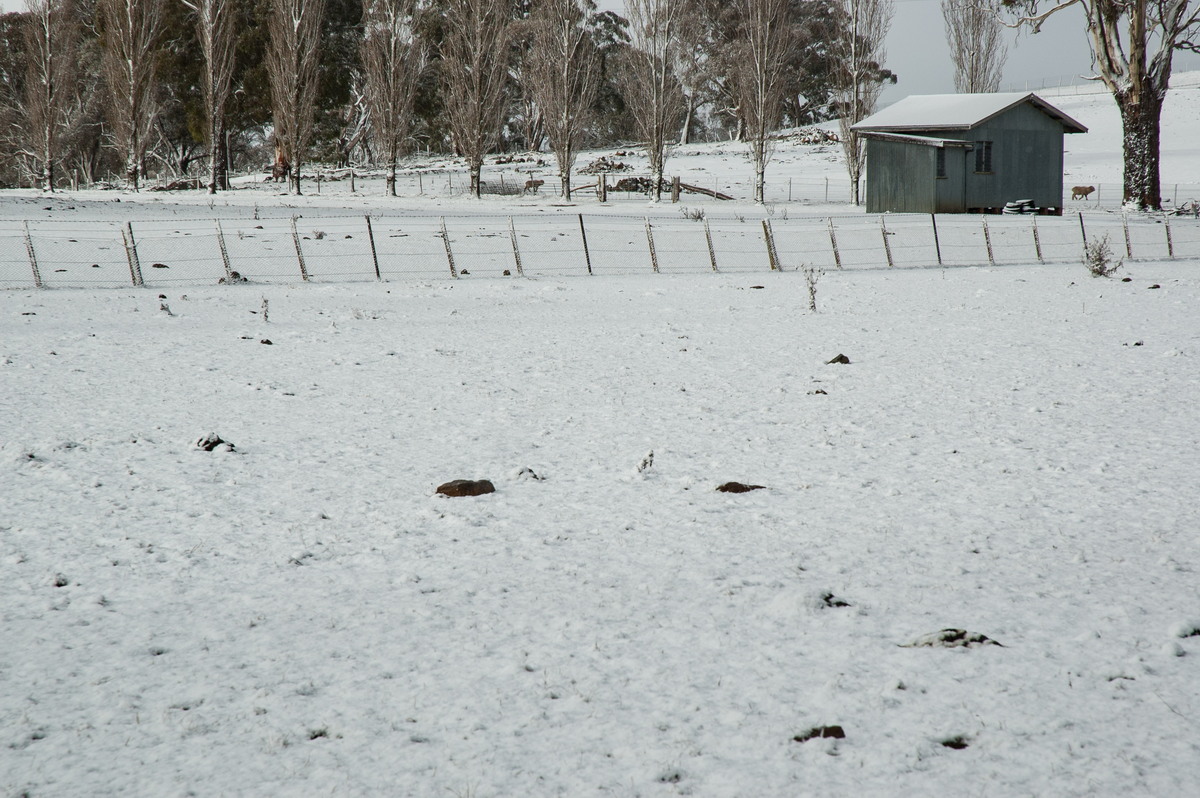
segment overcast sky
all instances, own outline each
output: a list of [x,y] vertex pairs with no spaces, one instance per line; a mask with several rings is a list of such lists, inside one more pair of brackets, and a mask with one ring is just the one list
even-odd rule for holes
[[[887,44],[887,64],[899,77],[899,83],[885,90],[882,100],[886,105],[911,94],[953,93],[953,69],[946,44],[939,0],[894,0],[896,10]],[[1076,81],[1080,75],[1090,74],[1090,59],[1081,8],[1073,7],[1047,22],[1042,33],[1034,36],[1009,32],[1008,59],[1001,88],[1007,90],[1035,90],[1043,86]],[[1200,55],[1176,52],[1175,71],[1200,69]],[[623,13],[623,0],[598,0],[599,7]],[[23,0],[0,0],[0,10],[18,10],[24,7]]]

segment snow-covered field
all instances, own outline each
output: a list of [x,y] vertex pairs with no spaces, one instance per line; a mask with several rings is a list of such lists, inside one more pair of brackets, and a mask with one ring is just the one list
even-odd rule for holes
[[[1200,793],[1200,402],[1200,262],[1131,262],[1113,279],[1095,279],[1079,264],[826,272],[816,285],[816,313],[802,272],[510,278],[0,292],[0,794],[7,796],[670,796],[934,795],[1187,796]],[[54,217],[86,220],[216,214],[195,198],[90,195],[54,199]],[[0,197],[0,217],[35,216],[50,200],[19,193]],[[985,636],[999,645],[914,646],[947,627]],[[463,499],[436,495],[441,482],[491,479],[496,493]],[[329,194],[301,201],[316,214],[339,209]],[[739,495],[715,490],[732,479],[765,487]],[[196,442],[211,432],[232,444],[205,451]],[[1177,169],[1195,174],[1199,158],[1176,157]],[[343,196],[341,208],[357,213],[368,200]],[[799,169],[807,156],[797,151],[779,161]],[[436,200],[470,212],[470,200]]]

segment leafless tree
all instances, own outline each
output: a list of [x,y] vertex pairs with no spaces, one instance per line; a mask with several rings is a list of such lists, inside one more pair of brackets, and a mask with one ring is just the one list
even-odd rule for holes
[[838,111],[842,144],[851,185],[852,199],[857,206],[861,201],[861,179],[865,161],[865,142],[852,126],[873,113],[885,79],[889,74],[882,67],[886,57],[884,43],[894,12],[893,0],[841,0],[840,29],[829,51],[833,59],[834,106]]
[[225,171],[225,162],[223,141],[225,108],[230,92],[235,60],[236,42],[235,28],[236,8],[235,0],[180,0],[195,14],[198,38],[205,63],[202,77],[206,120],[205,135],[209,149],[209,165],[208,194],[215,194],[222,185]]
[[622,72],[626,101],[630,108],[639,137],[645,145],[653,182],[656,200],[660,199],[665,166],[669,151],[669,144],[677,139],[688,102],[680,76],[680,68],[683,58],[684,29],[692,20],[691,0],[626,0],[626,9],[630,24],[631,41]]
[[794,37],[789,0],[734,0],[739,18],[740,35],[734,46],[735,50],[729,81],[755,169],[755,203],[764,203],[766,167],[773,152],[772,134],[781,121],[787,92],[786,78],[790,52]]
[[1007,49],[1002,36],[1003,26],[997,17],[991,0],[942,0],[941,5],[947,41],[955,69],[955,88],[960,93],[989,93],[998,91],[1007,57]]
[[441,77],[446,117],[458,153],[466,158],[470,172],[470,190],[477,198],[480,193],[480,175],[484,157],[499,141],[507,97],[510,27],[513,15],[513,0],[447,0],[445,11],[445,34],[441,49]]
[[1042,0],[1003,0],[1015,16],[1014,27],[1026,27],[1036,33],[1048,18],[1072,6],[1079,6],[1083,11],[1092,53],[1094,73],[1092,79],[1102,81],[1113,96],[1121,116],[1123,129],[1124,201],[1141,209],[1161,208],[1160,177],[1160,118],[1172,71],[1175,50],[1200,51],[1200,4],[1186,0],[1062,0],[1047,3]]
[[398,158],[405,149],[411,122],[413,102],[418,80],[427,66],[427,47],[414,30],[414,16],[418,8],[418,0],[367,0],[364,16],[365,38],[362,51],[370,127],[378,150],[388,167],[387,190],[391,196],[396,196],[396,171]]
[[290,166],[291,192],[301,194],[300,178],[301,170],[313,132],[315,107],[318,87],[318,69],[321,26],[325,5],[324,0],[272,0],[268,26],[269,38],[266,54],[266,62],[271,88],[272,107],[277,156],[285,158]]
[[529,54],[530,66],[528,79],[532,80],[533,96],[542,116],[548,142],[558,164],[562,196],[569,200],[571,196],[571,174],[589,118],[589,112],[599,86],[599,55],[587,26],[587,14],[579,0],[537,0],[533,9],[533,45]]
[[27,73],[23,107],[27,132],[25,147],[29,159],[35,166],[37,180],[45,191],[54,191],[55,168],[63,156],[62,140],[72,127],[73,91],[79,28],[71,0],[26,0],[27,20],[26,36],[27,58]]
[[145,154],[148,147],[156,111],[153,102],[156,74],[156,50],[162,31],[163,0],[99,0],[99,9],[104,31],[104,72],[110,95],[109,114],[116,142],[124,157],[126,182],[135,190],[139,188]]

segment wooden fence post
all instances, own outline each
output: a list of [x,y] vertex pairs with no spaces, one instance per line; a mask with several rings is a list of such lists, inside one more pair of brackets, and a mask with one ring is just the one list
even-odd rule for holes
[[930,213],[937,260],[939,266],[943,265],[939,236],[936,221],[936,214]]
[[306,267],[297,228],[296,218],[294,215],[291,219],[291,227],[296,255],[302,280],[306,282],[310,279]]
[[219,250],[221,257],[227,283],[233,283],[233,278],[232,269],[220,220],[216,220],[215,224]]
[[607,172],[600,172],[597,187],[597,191],[599,202],[604,203],[607,201]]
[[1169,258],[1173,259],[1174,257],[1173,243],[1169,219],[1164,218],[1165,231]]
[[31,266],[35,287],[41,289],[43,285],[38,265],[31,235],[28,220],[23,223],[24,231],[24,235],[28,258]]
[[671,195],[673,203],[677,203],[680,201],[681,191],[681,180],[679,176],[674,176],[672,179]]
[[710,261],[713,272],[719,272],[718,265],[708,220],[705,217],[704,222],[704,226]]
[[888,266],[890,268],[894,267],[893,257],[888,237],[889,233],[886,228],[884,217],[880,216],[881,231],[882,239]]
[[836,267],[839,271],[843,268],[842,264],[833,222],[831,216],[828,220],[829,230],[829,234]]
[[136,241],[132,229],[131,223],[128,221],[123,229],[123,234],[131,276],[132,286],[139,287],[144,285],[141,269],[136,246]]
[[990,266],[991,265],[995,265],[994,253],[990,236],[990,232],[985,215],[983,218],[983,229],[986,248]]
[[651,261],[652,269],[655,274],[660,273],[651,225],[648,217],[645,217],[645,227]]
[[377,281],[382,280],[373,231],[371,217],[366,214],[365,219],[372,260]]
[[1129,231],[1128,214],[1123,214],[1122,218],[1123,224],[1123,228],[1127,257],[1132,260],[1133,255]]
[[1033,237],[1037,256],[1040,264],[1046,262],[1044,261],[1039,232],[1035,215],[1032,219],[1032,225]]
[[450,239],[445,221],[445,217],[441,217],[441,236],[443,240],[450,271],[452,278],[457,279],[459,275],[456,266],[452,250]]
[[782,271],[782,264],[778,254],[773,230],[773,226],[769,220],[764,219],[764,227],[769,257],[773,270]]
[[516,272],[520,276],[524,276],[523,267],[518,244],[517,236],[513,219],[510,215],[509,220],[510,235]]

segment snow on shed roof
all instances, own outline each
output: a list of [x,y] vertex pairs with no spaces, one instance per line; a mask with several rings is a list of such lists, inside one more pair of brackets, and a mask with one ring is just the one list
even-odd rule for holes
[[897,141],[938,148],[955,147],[971,148],[972,142],[955,139],[949,139],[881,131],[863,131],[863,136],[867,138],[889,141]]
[[965,130],[975,127],[1024,102],[1028,101],[1045,114],[1062,123],[1066,133],[1085,133],[1087,128],[1033,93],[990,93],[986,94],[954,94],[910,96],[855,124],[852,129],[863,131]]

